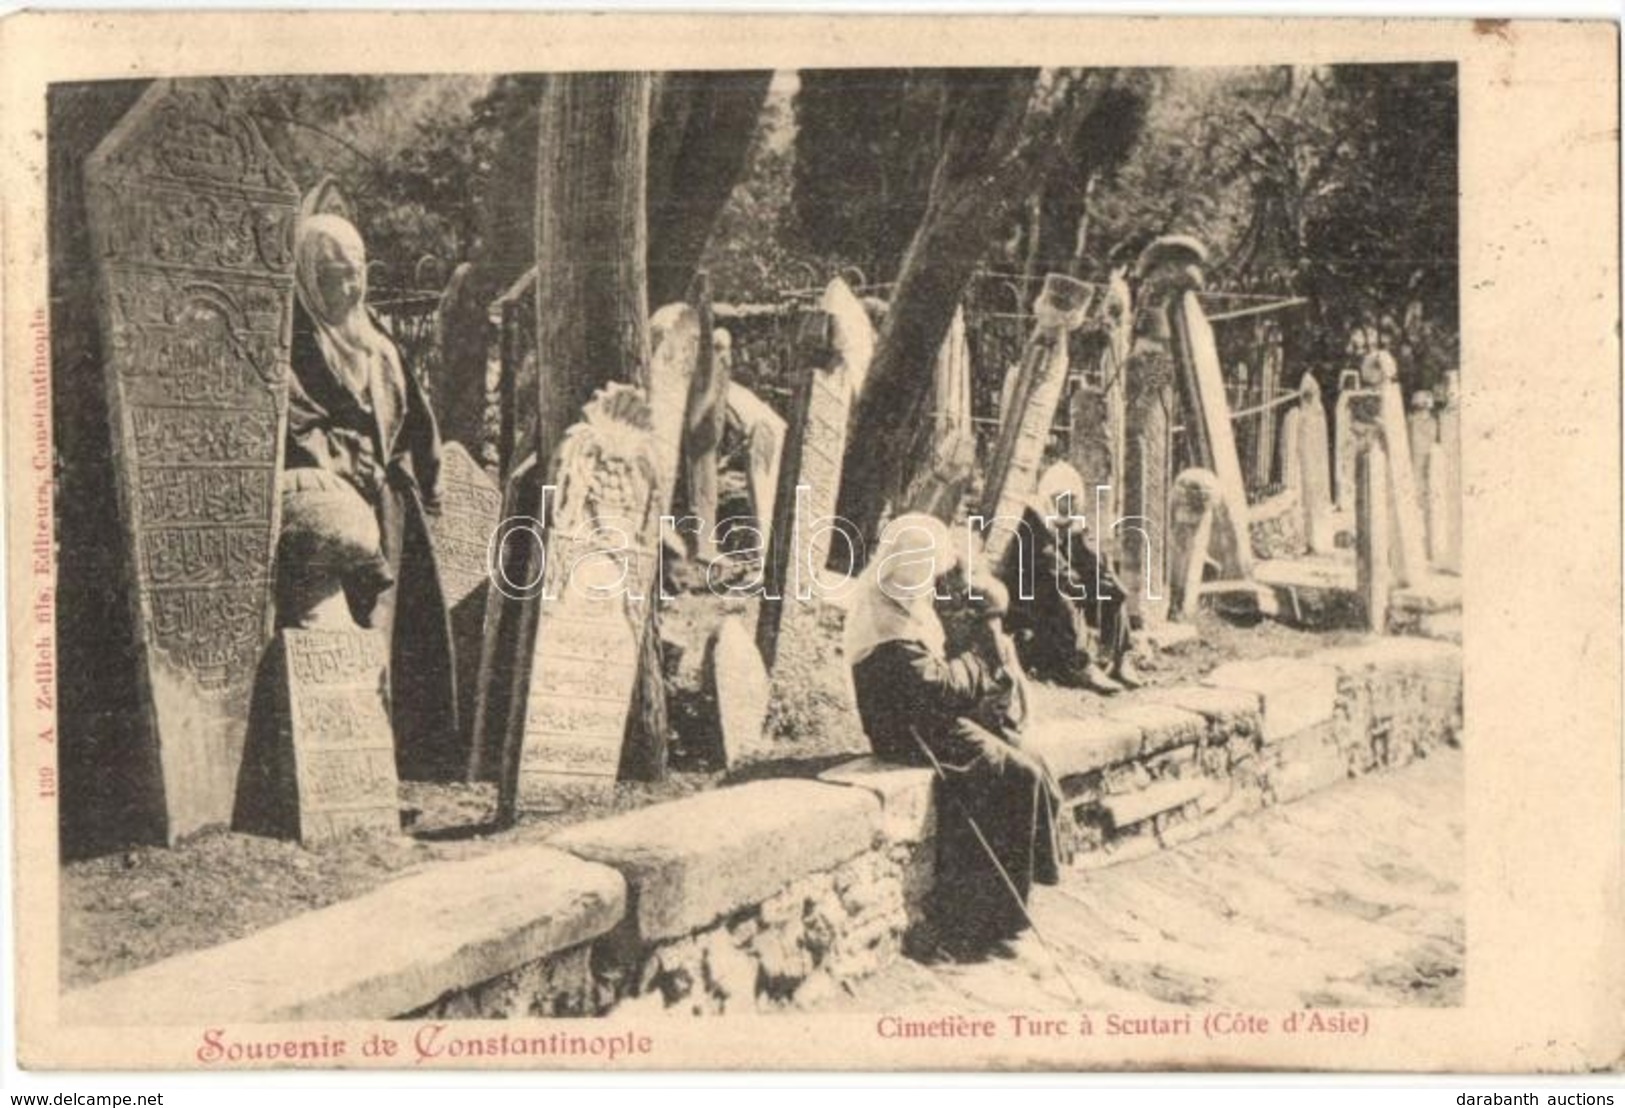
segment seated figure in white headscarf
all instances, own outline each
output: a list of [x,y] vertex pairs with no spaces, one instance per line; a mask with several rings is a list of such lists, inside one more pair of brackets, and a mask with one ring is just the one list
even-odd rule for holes
[[1000,577],[1012,598],[1008,625],[1024,669],[1037,678],[1110,696],[1143,683],[1132,665],[1130,629],[1124,608],[1124,590],[1102,553],[1092,544],[1084,526],[1085,483],[1075,467],[1058,461],[1041,475],[1038,491],[1025,511],[1019,541],[1012,545]]
[[[845,647],[852,670],[860,717],[875,755],[887,761],[932,767],[938,772],[939,808],[937,899],[932,915],[946,942],[974,949],[1015,934],[1027,925],[1023,906],[1033,883],[1055,884],[1059,876],[1055,818],[1059,795],[1041,759],[1017,747],[1018,733],[1004,726],[1019,673],[993,651],[947,655],[944,629],[934,608],[938,580],[959,564],[946,526],[932,516],[910,513],[889,524],[875,558],[861,580],[848,618]],[[977,582],[984,595],[983,617],[995,624],[1003,617],[1004,591],[996,581]]]

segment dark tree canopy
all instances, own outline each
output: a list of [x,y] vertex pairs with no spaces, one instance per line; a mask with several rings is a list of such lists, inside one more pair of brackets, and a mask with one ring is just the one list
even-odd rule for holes
[[796,245],[811,253],[856,264],[873,282],[893,278],[926,205],[938,145],[944,91],[940,73],[926,70],[874,69],[870,70],[803,70],[794,103],[797,123],[790,232]]

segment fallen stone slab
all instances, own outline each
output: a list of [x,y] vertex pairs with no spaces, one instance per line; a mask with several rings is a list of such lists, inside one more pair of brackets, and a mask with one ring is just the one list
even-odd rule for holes
[[643,942],[684,935],[707,925],[745,905],[758,903],[800,876],[829,869],[873,847],[881,835],[881,800],[870,791],[803,780],[768,780],[714,791],[567,828],[549,840],[551,846],[618,869],[626,879],[636,937]]
[[936,817],[933,795],[933,771],[926,767],[915,767],[886,762],[872,756],[863,756],[820,773],[819,780],[826,783],[865,789],[880,800],[882,813],[881,828],[887,842],[912,845],[927,841],[935,833]]
[[1287,658],[1271,658],[1263,660],[1227,663],[1216,668],[1204,680],[1204,684],[1219,688],[1243,690],[1258,696],[1262,704],[1264,742],[1274,743],[1312,727],[1331,722],[1336,711],[1339,672],[1336,666],[1322,662]]
[[387,1019],[418,1009],[447,994],[597,938],[621,921],[626,907],[626,885],[617,871],[544,846],[512,848],[475,859],[437,865],[355,899],[301,915],[234,942],[174,957],[64,996],[63,1022],[93,1025],[197,1025],[200,1019],[249,1023],[307,1020]]

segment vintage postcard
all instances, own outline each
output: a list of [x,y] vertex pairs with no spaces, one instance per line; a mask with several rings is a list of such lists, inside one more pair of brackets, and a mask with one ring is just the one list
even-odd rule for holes
[[1621,898],[1618,29],[1606,22],[1103,19],[1048,17],[107,13],[0,21],[9,680],[19,1066],[31,1069],[1207,1069],[1597,1072],[1625,1060],[1625,914]]

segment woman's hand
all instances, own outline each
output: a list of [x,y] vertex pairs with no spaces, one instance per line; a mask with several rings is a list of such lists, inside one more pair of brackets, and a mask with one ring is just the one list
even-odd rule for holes
[[978,601],[979,614],[982,619],[996,627],[1000,626],[1009,609],[1009,594],[1003,583],[994,578],[977,579],[971,582],[972,589],[980,594]]

